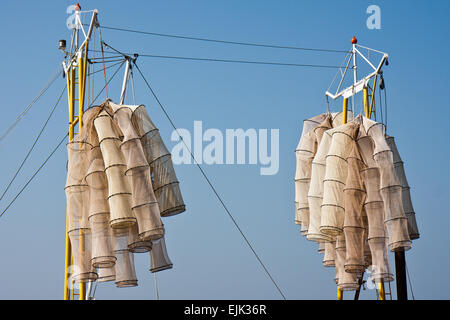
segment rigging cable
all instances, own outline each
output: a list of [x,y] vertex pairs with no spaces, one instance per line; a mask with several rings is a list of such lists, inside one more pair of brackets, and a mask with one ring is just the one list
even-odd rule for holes
[[104,78],[105,82],[106,91],[106,95],[107,99],[109,97],[108,93],[107,84],[106,71],[105,66],[104,51],[102,37],[100,26],[101,25],[98,25],[99,37],[100,42],[101,46],[102,59],[103,63]]
[[1,211],[0,218],[1,218],[15,201],[31,182],[40,171],[54,154],[59,148],[65,140],[68,135],[68,133],[66,133],[63,138],[52,151],[48,157],[45,160],[34,173],[21,189],[6,207],[2,212]]
[[31,108],[38,100],[50,87],[61,74],[63,70],[60,70],[48,81],[40,91],[27,106],[24,110],[16,119],[6,130],[5,132],[1,134],[0,139],[1,142],[11,131],[18,123],[28,112]]
[[159,297],[159,293],[157,281],[156,272],[153,273],[154,277],[154,282],[155,288],[156,300],[160,300]]
[[217,62],[233,63],[250,64],[273,65],[285,66],[302,67],[330,68],[342,68],[339,66],[330,65],[310,64],[286,63],[278,62],[257,61],[241,60],[231,60],[227,59],[209,58],[186,57],[178,56],[155,55],[147,54],[140,54],[139,56],[143,57],[162,58],[167,59],[190,60],[198,61]]
[[[87,107],[89,108],[93,106],[95,102],[101,94],[105,88],[107,91],[107,86],[112,80],[118,72],[122,66],[125,62],[127,60],[124,60],[120,63],[120,62],[115,64],[115,65],[120,64],[118,68],[115,71],[111,77],[108,81],[105,81],[105,85],[103,87],[97,95],[93,100],[91,104]],[[108,99],[108,94],[107,97]]]
[[379,91],[378,89],[379,93],[379,103],[380,109],[381,123],[385,124],[383,123],[385,123],[384,120],[383,111],[383,107],[381,95],[381,87]]
[[45,122],[44,123],[39,133],[35,139],[33,143],[29,149],[25,157],[16,171],[13,176],[9,183],[3,192],[0,197],[0,201],[2,200],[7,192],[26,162],[37,143],[45,129],[61,99],[66,89],[66,87],[64,87],[55,104],[51,110],[49,115]]
[[[58,149],[64,141],[68,135],[68,133],[66,133],[63,138],[58,144],[52,151],[50,154],[40,166],[33,174],[12,200],[10,202],[0,214],[0,218],[2,217],[11,206],[17,199],[20,195],[26,188],[40,171]],[[100,95],[109,83],[114,77],[120,69],[124,62],[122,62],[122,63],[117,69],[101,90],[93,101],[92,105],[95,101]]]
[[[140,57],[157,58],[168,59],[187,60],[198,61],[215,62],[232,63],[247,64],[270,65],[286,66],[295,67],[302,67],[325,68],[338,69],[342,66],[331,65],[311,64],[287,63],[280,62],[262,61],[238,60],[229,59],[209,58],[196,57],[174,56],[161,55],[143,54],[139,54]],[[106,53],[111,53],[113,52],[103,51]],[[131,55],[133,54],[127,53],[125,55]],[[349,69],[353,69],[353,67],[349,67]]]
[[217,43],[237,45],[247,46],[260,47],[280,49],[299,50],[305,51],[328,52],[343,53],[347,53],[350,51],[343,50],[327,49],[317,48],[313,48],[290,46],[276,45],[268,44],[234,41],[222,40],[218,39],[206,38],[168,34],[151,32],[114,27],[106,26],[100,26],[100,28],[126,32],[143,34],[156,36],[173,38],[190,40],[210,42]]
[[388,117],[387,112],[388,112],[387,97],[386,87],[385,85],[383,92],[384,90],[384,95],[385,111],[385,125],[387,131],[387,115]]
[[195,156],[182,138],[177,128],[152,88],[149,83],[144,76],[136,62],[134,64],[149,89],[165,115],[168,120],[183,142],[185,146],[189,152],[193,160],[208,184],[226,212],[229,217],[243,238],[246,243],[249,247],[258,261],[284,300],[286,300],[285,296],[272,276],[249,241],[241,229],[228,208],[225,204],[221,197],[204,171],[200,165],[195,158]]

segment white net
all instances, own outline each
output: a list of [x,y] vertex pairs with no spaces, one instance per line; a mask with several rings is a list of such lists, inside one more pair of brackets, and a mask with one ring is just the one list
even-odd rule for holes
[[387,142],[389,146],[393,153],[393,156],[395,171],[398,178],[402,187],[402,197],[403,207],[406,217],[408,221],[408,228],[409,236],[411,240],[418,239],[420,235],[418,229],[414,210],[411,199],[410,192],[410,188],[407,180],[403,162],[401,158],[395,142],[394,137],[387,136]]
[[[73,279],[77,282],[97,281],[102,282],[115,281],[117,287],[125,287],[136,286],[138,282],[134,265],[134,253],[150,252],[152,259],[150,271],[154,272],[172,268],[172,263],[168,256],[164,238],[164,228],[161,217],[181,213],[185,208],[170,156],[153,124],[147,114],[144,106],[129,106],[117,105],[108,100],[101,105],[91,108],[84,113],[82,131],[67,145],[68,153],[68,171],[65,189],[67,199],[68,219],[68,231],[71,244],[74,269]],[[151,123],[154,129],[148,129]]]
[[407,250],[411,247],[411,239],[417,239],[419,234],[403,164],[393,138],[385,135],[383,125],[361,116],[354,118],[350,113],[347,124],[342,125],[342,113],[328,115],[320,115],[305,121],[302,136],[296,150],[297,162],[295,184],[296,223],[302,225],[302,233],[307,235],[307,239],[319,243],[319,253],[323,253],[323,266],[336,268],[335,280],[340,290],[354,290],[359,287],[359,281],[364,271],[368,269],[374,281],[391,282],[394,278],[390,268],[388,251]]

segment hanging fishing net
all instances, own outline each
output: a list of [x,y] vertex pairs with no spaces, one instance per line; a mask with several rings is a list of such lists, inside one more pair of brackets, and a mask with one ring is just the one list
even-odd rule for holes
[[325,253],[325,242],[320,242],[318,246],[318,253],[323,254]]
[[380,192],[383,199],[385,214],[385,225],[389,240],[388,244],[391,251],[403,250],[407,250],[411,248],[411,242],[408,231],[408,221],[404,212],[402,196],[402,188],[396,174],[394,167],[393,153],[387,143],[384,130],[384,125],[373,121],[364,117],[363,124],[367,135],[372,138],[374,147],[373,153],[373,157],[379,167],[380,177]]
[[315,242],[331,240],[332,238],[327,235],[320,233],[319,231],[321,215],[321,208],[323,196],[323,180],[325,173],[325,167],[326,157],[331,141],[331,135],[328,133],[332,130],[325,130],[332,127],[329,118],[318,128],[316,139],[320,137],[320,141],[318,144],[317,152],[314,157],[311,168],[311,179],[308,193],[309,215],[310,213],[307,239]]
[[403,208],[405,212],[406,217],[408,221],[408,229],[410,240],[419,239],[419,233],[415,216],[415,214],[411,199],[410,192],[410,187],[409,187],[404,168],[403,162],[401,158],[395,142],[394,137],[387,136],[387,142],[393,154],[394,165],[396,174],[399,180],[402,187],[402,196]]
[[342,233],[336,237],[336,263],[337,281],[338,289],[344,291],[348,291],[355,290],[358,286],[358,281],[357,274],[355,273],[346,272],[345,268],[346,252],[346,242],[345,237]]
[[159,205],[160,213],[161,217],[175,215],[185,211],[185,207],[179,186],[179,183],[174,170],[170,154],[161,138],[159,131],[153,123],[146,111],[144,105],[134,107],[131,120],[141,141],[146,160],[150,166],[152,175],[154,192]]
[[92,233],[92,253],[91,262],[93,267],[98,268],[108,268],[114,266],[116,259],[111,248],[110,211],[108,201],[108,185],[102,154],[99,145],[98,137],[95,130],[90,126],[89,142],[92,146],[88,152],[88,167],[85,179],[88,186],[89,194],[89,204],[88,215],[89,223]]
[[[335,280],[340,290],[356,290],[360,285],[362,276],[366,270],[375,282],[388,282],[394,279],[389,263],[389,251],[408,250],[411,246],[411,239],[419,238],[419,234],[403,164],[393,138],[385,135],[383,125],[361,116],[355,118],[350,114],[347,124],[342,125],[342,113],[327,115],[320,115],[307,120],[297,149],[296,188],[295,200],[296,204],[296,223],[302,223],[302,232],[307,234],[307,239],[319,243],[319,252],[323,254],[323,266],[328,267],[336,266]],[[304,190],[308,189],[307,198]]]
[[323,265],[326,267],[333,267],[335,266],[336,252],[336,242],[330,242],[332,241],[328,242],[325,242],[325,248],[323,260]]
[[[306,133],[302,137],[296,151],[297,163],[297,167],[295,180],[296,196],[297,207],[296,220],[298,224],[301,224],[301,232],[304,236],[309,232],[310,216],[308,201],[308,193],[311,177],[311,168],[313,159],[319,142],[317,138],[316,131],[323,131],[330,127],[329,123],[330,121],[326,115],[324,121],[313,127]],[[319,118],[323,118],[322,114]],[[312,120],[307,123],[312,123]],[[317,120],[320,120],[317,116]],[[324,127],[324,130],[320,129]]]
[[356,141],[352,140],[349,147],[352,150],[346,160],[347,164],[347,175],[344,190],[344,217],[343,228],[346,244],[346,258],[344,267],[346,272],[356,273],[361,274],[365,268],[364,250],[365,246],[365,231],[363,220],[363,206],[366,198],[366,194],[362,177],[360,173],[364,165],[360,155]]
[[134,262],[134,257],[133,253],[129,249],[129,245],[135,240],[133,236],[133,228],[127,227],[122,228],[117,228],[113,229],[113,248],[117,261],[115,265],[115,283],[117,287],[126,287],[137,286],[137,279],[135,271]]
[[134,253],[151,253],[151,271],[155,272],[171,268],[172,264],[168,256],[164,238],[164,228],[161,217],[181,213],[185,208],[170,156],[157,130],[146,113],[144,106],[129,106],[117,105],[108,100],[101,105],[91,108],[84,113],[82,131],[67,145],[68,153],[68,171],[65,189],[67,199],[68,221],[68,232],[71,244],[74,269],[73,278],[75,282],[85,282],[98,280],[100,282],[115,281],[117,287],[128,287],[138,285],[134,263]]
[[153,249],[150,254],[151,256],[151,262],[150,271],[154,273],[155,272],[164,271],[162,270],[170,269],[174,266],[173,265],[169,257],[167,252],[166,245],[164,237],[160,239],[153,242]]
[[302,225],[301,232],[304,236],[308,232],[309,218],[309,211],[307,195],[311,176],[311,166],[317,147],[317,141],[313,131],[314,128],[320,125],[326,117],[326,114],[322,114],[303,121],[303,127],[301,137],[295,152],[296,152],[296,162],[297,160],[295,179],[295,223],[301,225]]
[[92,251],[91,241],[92,235],[88,219],[89,213],[89,189],[84,178],[87,171],[87,153],[92,147],[91,145],[81,141],[77,135],[72,143],[67,144],[68,156],[68,172],[65,189],[67,201],[68,219],[68,233],[71,243],[73,263],[74,268],[72,276],[75,282],[84,282],[96,280],[97,274],[91,263]]
[[342,233],[343,231],[345,204],[344,203],[344,191],[347,175],[347,158],[351,150],[355,138],[358,131],[358,125],[354,121],[340,126],[326,132],[332,137],[326,157],[325,164],[325,174],[323,180],[323,199],[321,207],[321,217],[320,232],[334,237]]
[[123,139],[120,147],[125,159],[127,167],[125,173],[132,190],[131,204],[132,210],[138,222],[140,239],[152,240],[162,238],[164,231],[160,214],[160,209],[153,190],[153,184],[151,178],[150,167],[145,156],[143,147],[138,134],[131,121],[133,110],[129,107],[109,103],[114,111],[114,119],[118,124],[123,134]]
[[97,270],[98,276],[98,277],[97,281],[100,283],[112,281],[115,281],[115,266],[107,268],[100,268]]

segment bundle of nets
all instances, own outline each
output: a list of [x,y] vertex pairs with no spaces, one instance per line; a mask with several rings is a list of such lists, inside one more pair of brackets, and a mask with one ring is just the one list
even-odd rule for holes
[[98,280],[100,282],[115,281],[117,287],[137,286],[134,258],[134,253],[150,253],[150,271],[155,272],[171,268],[172,264],[168,256],[164,237],[166,232],[161,217],[183,212],[185,207],[170,155],[143,105],[137,106],[118,105],[107,99],[102,105],[92,107],[84,113],[81,132],[67,145],[68,153],[68,172],[65,190],[67,199],[68,221],[68,232],[71,245],[74,269],[72,279],[76,282],[85,282]]
[[361,116],[354,118],[350,115],[346,124],[342,124],[342,113],[320,114],[304,121],[301,138],[296,150],[295,199],[295,223],[301,225],[301,233],[309,240],[319,243],[319,252],[323,254],[323,266],[336,268],[335,280],[340,290],[354,290],[358,288],[362,275],[369,270],[373,281],[391,282],[394,278],[389,265],[388,252],[410,250],[412,240],[420,237],[410,196],[410,188],[407,181],[403,163],[393,137],[386,136],[384,125]]

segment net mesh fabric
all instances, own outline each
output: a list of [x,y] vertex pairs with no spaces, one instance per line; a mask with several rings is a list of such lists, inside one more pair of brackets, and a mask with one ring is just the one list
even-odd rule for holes
[[97,281],[100,283],[112,281],[115,281],[115,266],[111,266],[113,267],[105,268],[100,268],[97,270],[98,276],[98,277]]
[[134,110],[131,116],[131,121],[137,133],[140,138],[145,156],[150,167],[153,180],[153,187],[155,195],[159,205],[160,213],[161,217],[175,215],[185,211],[185,205],[181,193],[178,180],[176,176],[170,154],[161,138],[159,131],[153,123],[146,111],[144,106],[137,106]]
[[99,145],[98,137],[95,130],[90,126],[89,142],[92,146],[88,152],[88,168],[85,179],[89,190],[89,210],[88,208],[89,224],[92,231],[92,253],[91,262],[93,267],[98,268],[108,268],[114,266],[116,259],[113,253],[110,242],[111,238],[109,221],[110,219],[110,213],[108,201],[108,185],[107,178],[104,171],[104,166],[102,154]]
[[323,254],[325,253],[325,242],[320,242],[318,245],[318,253]]
[[352,142],[356,137],[359,128],[356,122],[350,122],[326,132],[332,135],[330,146],[326,158],[326,167],[323,182],[323,200],[321,208],[321,217],[320,232],[332,236],[337,236],[343,232],[345,206],[344,195],[344,189],[346,181],[348,168],[347,159],[352,147]]
[[161,238],[164,234],[164,229],[161,219],[159,206],[154,193],[150,170],[139,136],[131,121],[132,111],[131,107],[115,105],[111,103],[114,112],[114,119],[118,124],[123,134],[123,139],[120,148],[124,156],[127,167],[125,174],[128,178],[129,185],[131,186],[131,205],[133,213],[137,220],[139,229],[139,237],[144,240],[155,240]]
[[366,196],[364,185],[360,172],[364,165],[362,160],[355,140],[351,140],[351,151],[347,159],[347,167],[348,165],[347,176],[344,191],[344,196],[345,208],[343,229],[346,243],[346,258],[344,267],[346,272],[356,273],[361,274],[365,268],[364,250],[365,246],[365,231],[363,220],[363,207]]
[[314,156],[316,147],[314,139],[311,134],[311,131],[301,138],[300,148],[296,150],[297,163],[297,167],[295,179],[296,201],[298,209],[296,216],[296,223],[302,225],[301,230],[302,234],[307,234],[309,223],[309,210],[307,198],[307,194],[310,180],[312,160]]
[[163,238],[159,239],[160,240],[153,241],[153,248],[150,254],[151,258],[151,262],[150,271],[154,273],[155,272],[164,271],[162,270],[170,269],[174,266],[173,265],[168,255],[164,236]]
[[133,228],[129,227],[125,227],[121,228],[117,228],[113,229],[113,248],[117,261],[115,265],[115,283],[117,287],[128,287],[137,286],[137,280],[134,263],[134,257],[133,253],[129,251],[129,244],[133,242],[134,239]]
[[324,242],[325,246],[325,248],[323,260],[323,265],[326,267],[333,267],[335,266],[336,252],[336,242],[330,242]]
[[346,272],[345,268],[346,252],[346,242],[344,234],[341,234],[336,237],[336,258],[335,263],[336,267],[337,283],[339,289],[344,291],[348,291],[355,290],[358,286],[358,279],[356,273],[352,273]]
[[395,142],[394,137],[387,136],[386,140],[390,148],[393,153],[393,158],[395,171],[400,183],[402,187],[402,199],[403,207],[408,223],[408,230],[410,239],[414,240],[419,238],[419,232],[416,221],[415,214],[411,199],[410,192],[410,188],[407,180],[403,162],[401,158]]
[[408,226],[408,221],[404,211],[402,199],[402,188],[395,172],[394,165],[393,154],[386,140],[383,124],[375,122],[364,117],[363,122],[366,133],[372,138],[374,147],[373,153],[373,157],[379,167],[380,173],[380,192],[383,199],[385,214],[385,225],[389,241],[389,247],[391,251],[403,250],[407,250],[411,248],[411,241],[409,237]]
[[[301,230],[302,234],[306,234],[309,223],[309,211],[307,195],[310,181],[312,160],[316,151],[317,146],[317,142],[313,134],[311,134],[314,128],[320,125],[327,117],[325,114],[321,114],[310,119],[303,120],[303,127],[301,137],[295,152],[296,156],[295,192],[295,223],[303,226]],[[302,222],[302,215],[305,216],[303,225]],[[307,212],[301,213],[300,209]]]
[[133,225],[137,221],[131,210],[131,189],[125,176],[126,166],[125,160],[120,149],[120,132],[118,126],[115,125],[110,115],[103,109],[94,120],[94,125],[98,135],[100,143],[100,148],[103,156],[106,174],[108,182],[108,198],[110,209],[110,223],[112,228],[120,228]]
[[[326,116],[324,120],[317,126],[307,133],[305,137],[301,142],[300,149],[298,149],[297,154],[298,159],[297,166],[296,186],[298,192],[297,196],[299,208],[299,214],[302,221],[302,226],[301,231],[303,235],[309,235],[309,239],[312,239],[317,232],[315,227],[317,224],[317,218],[315,215],[312,219],[316,219],[311,222],[310,212],[308,200],[308,194],[310,186],[310,182],[312,173],[312,163],[319,144],[325,131],[331,128],[330,116]],[[310,225],[312,229],[309,231]]]
[[321,130],[317,133],[321,135],[321,139],[318,145],[317,151],[312,162],[311,179],[308,194],[309,213],[310,215],[308,232],[307,237],[308,240],[320,242],[321,241],[328,241],[333,239],[329,236],[319,231],[321,216],[321,208],[323,197],[323,179],[325,175],[326,163],[326,158],[332,137],[330,133],[331,129],[324,131]]
[[[136,115],[134,106],[117,105],[108,100],[101,105],[86,110],[83,117],[83,129],[68,146],[68,171],[65,189],[68,209],[68,231],[71,243],[74,268],[73,279],[77,282],[97,281],[102,282],[115,281],[117,287],[137,286],[137,281],[134,263],[134,253],[150,252],[152,257],[152,272],[164,270],[172,267],[164,240],[164,228],[161,218],[159,201],[166,207],[166,216],[184,211],[184,205],[169,154],[161,154],[162,141],[157,144],[142,146],[141,127],[135,127],[146,112],[143,106],[136,107],[141,111]],[[153,155],[160,154],[159,159],[153,159],[154,171],[148,163],[148,154]],[[165,194],[156,195],[157,188],[164,189]],[[167,181],[174,186],[167,187]],[[155,187],[155,182],[160,184]]]
[[391,281],[393,277],[390,271],[389,263],[387,253],[387,239],[384,222],[384,207],[383,200],[380,193],[380,171],[376,163],[373,158],[373,142],[371,138],[367,136],[363,127],[361,127],[357,143],[361,154],[365,164],[361,171],[366,191],[366,197],[364,205],[364,210],[367,226],[367,242],[365,251],[367,252],[367,244],[369,246],[370,254],[370,262],[366,252],[366,261],[371,263],[372,269],[372,277],[377,280]]

